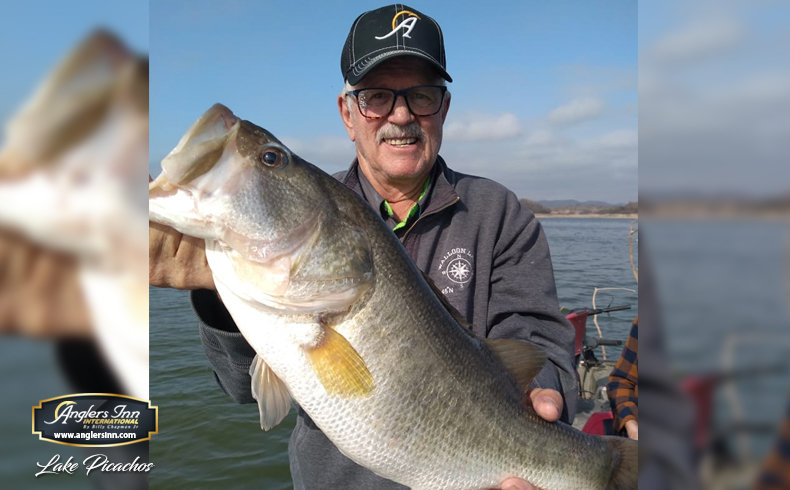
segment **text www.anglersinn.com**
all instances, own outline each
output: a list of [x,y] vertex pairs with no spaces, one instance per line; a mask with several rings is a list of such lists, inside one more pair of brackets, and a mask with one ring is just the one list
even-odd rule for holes
[[91,432],[71,433],[54,433],[55,439],[67,440],[72,439],[82,439],[86,440],[97,439],[133,439],[136,437],[136,433],[124,432],[115,433],[105,432],[101,432],[89,431]]

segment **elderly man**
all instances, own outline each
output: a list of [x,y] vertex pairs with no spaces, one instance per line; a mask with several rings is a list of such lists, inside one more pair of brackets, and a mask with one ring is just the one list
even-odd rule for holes
[[[447,72],[441,28],[431,17],[399,3],[361,14],[353,23],[340,57],[345,86],[337,101],[341,118],[356,149],[356,158],[349,170],[335,176],[367,201],[397,235],[417,266],[431,278],[450,304],[466,318],[480,337],[519,339],[540,346],[550,359],[532,384],[529,398],[536,411],[546,419],[570,421],[574,412],[576,384],[572,360],[573,330],[559,311],[548,246],[541,227],[530,210],[521,205],[515,195],[496,182],[451,171],[439,154],[443,125],[451,103],[445,82],[453,81]],[[240,334],[215,293],[200,242],[152,224],[151,281],[153,285],[196,289],[192,294],[193,305],[201,321],[201,337],[222,388],[238,402],[252,402],[248,369],[254,353]],[[294,488],[347,488],[385,489],[405,487],[379,477],[344,457],[301,409],[289,448]],[[525,482],[512,478],[502,483],[502,488],[530,488]]]

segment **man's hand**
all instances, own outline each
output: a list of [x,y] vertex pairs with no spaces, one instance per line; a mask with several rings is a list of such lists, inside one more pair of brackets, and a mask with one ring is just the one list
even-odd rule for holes
[[[563,400],[561,394],[556,390],[540,388],[535,388],[529,392],[528,397],[533,408],[537,414],[546,420],[552,422],[557,421],[562,413],[563,405]],[[513,477],[504,480],[500,486],[501,490],[537,490],[537,487],[534,486],[522,479]]]
[[206,259],[204,240],[184,235],[169,227],[158,223],[149,222],[149,284],[158,287],[166,287],[178,289],[215,289],[214,281]]
[[638,440],[638,423],[636,419],[628,419],[625,424],[625,429],[628,437],[634,440]]
[[554,422],[558,420],[561,415],[563,407],[563,400],[561,394],[557,391],[552,389],[536,388],[530,391],[528,395],[532,406],[536,413],[547,421]]
[[0,332],[18,334],[42,338],[88,337],[92,335],[92,324],[89,311],[82,295],[76,260],[69,255],[43,248],[16,234],[5,230],[0,230]]
[[538,490],[536,487],[523,480],[519,478],[509,478],[502,482],[501,490]]

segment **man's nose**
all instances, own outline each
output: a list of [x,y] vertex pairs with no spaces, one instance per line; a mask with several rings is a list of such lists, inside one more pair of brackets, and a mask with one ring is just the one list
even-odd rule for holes
[[394,106],[390,116],[390,121],[394,123],[400,123],[409,122],[414,119],[415,116],[411,113],[404,94],[397,94],[395,100]]

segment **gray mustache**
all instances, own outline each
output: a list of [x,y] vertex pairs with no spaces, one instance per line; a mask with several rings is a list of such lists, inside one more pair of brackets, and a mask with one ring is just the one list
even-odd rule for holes
[[424,132],[418,123],[414,122],[404,126],[400,126],[390,123],[389,123],[378,130],[376,137],[377,143],[381,143],[384,139],[403,138],[416,138],[421,141],[424,140]]

